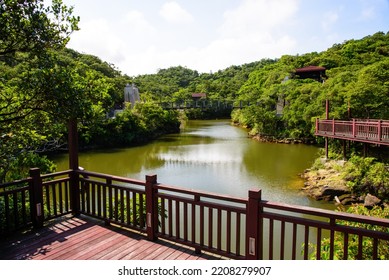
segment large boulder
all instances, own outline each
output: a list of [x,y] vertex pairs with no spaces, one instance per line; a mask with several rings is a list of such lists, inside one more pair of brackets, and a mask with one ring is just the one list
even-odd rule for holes
[[368,208],[371,208],[375,206],[380,204],[381,202],[381,200],[375,196],[371,195],[372,194],[367,194],[364,200],[364,206]]

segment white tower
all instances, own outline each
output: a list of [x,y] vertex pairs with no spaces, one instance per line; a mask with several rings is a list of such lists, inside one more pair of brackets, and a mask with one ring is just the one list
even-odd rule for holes
[[134,106],[136,102],[140,101],[140,97],[139,90],[135,85],[134,83],[131,85],[127,84],[125,88],[124,89],[124,102],[128,102],[131,103],[131,107],[133,107]]

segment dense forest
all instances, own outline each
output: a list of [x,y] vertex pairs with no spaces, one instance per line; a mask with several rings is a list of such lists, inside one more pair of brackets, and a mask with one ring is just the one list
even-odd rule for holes
[[[214,73],[203,73],[180,66],[159,70],[154,74],[130,77],[122,73],[115,66],[92,55],[80,53],[65,47],[72,33],[77,31],[79,18],[72,15],[73,11],[58,0],[54,1],[51,7],[44,7],[41,1],[18,1],[6,0],[1,6],[2,23],[0,30],[0,183],[25,175],[22,171],[32,166],[40,166],[44,171],[53,171],[54,165],[43,155],[66,148],[67,120],[77,117],[79,124],[79,135],[81,147],[88,147],[130,145],[143,143],[161,134],[177,131],[184,113],[164,109],[157,104],[164,102],[183,102],[191,99],[191,93],[206,93],[208,100],[221,100],[250,102],[250,106],[232,112],[231,117],[235,123],[250,128],[252,135],[272,135],[278,137],[313,138],[314,119],[324,116],[326,98],[331,102],[330,118],[345,119],[351,116],[357,118],[389,118],[389,33],[379,32],[358,40],[349,40],[332,46],[327,51],[296,55],[285,55],[276,59],[265,59],[247,64],[229,67]],[[295,69],[312,65],[326,67],[326,78],[324,84],[310,79],[298,79],[294,74]],[[141,102],[132,107],[123,103],[123,90],[127,83],[135,83],[141,94]],[[280,100],[286,100],[282,115],[276,114],[276,103]],[[118,108],[125,110],[114,118],[108,116],[111,111]]]

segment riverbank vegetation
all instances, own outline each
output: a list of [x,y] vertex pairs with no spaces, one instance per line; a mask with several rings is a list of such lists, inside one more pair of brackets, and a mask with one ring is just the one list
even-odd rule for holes
[[[154,74],[130,77],[122,73],[113,65],[89,54],[81,54],[65,47],[72,33],[77,31],[80,19],[73,15],[73,10],[58,0],[54,0],[49,8],[42,5],[43,1],[18,1],[8,0],[1,7],[2,17],[0,51],[0,183],[26,175],[20,171],[32,166],[39,166],[43,172],[51,172],[55,166],[42,155],[67,148],[67,120],[77,118],[79,122],[79,136],[81,147],[114,146],[139,144],[169,132],[177,131],[180,119],[185,117],[181,112],[163,109],[159,104],[166,102],[181,103],[192,100],[192,93],[205,93],[208,101],[227,101],[246,104],[245,108],[234,110],[231,116],[234,123],[250,128],[250,135],[297,139],[311,142],[316,140],[313,135],[315,117],[324,117],[325,111],[324,102],[327,98],[331,103],[330,118],[343,119],[352,118],[378,118],[389,119],[389,83],[389,33],[379,32],[361,39],[335,44],[326,51],[295,55],[287,55],[274,59],[266,59],[238,66],[234,65],[214,73],[202,73],[180,66],[159,70]],[[324,66],[327,70],[324,84],[310,79],[297,79],[294,69],[310,65]],[[141,103],[123,108],[123,89],[127,83],[135,83],[141,94]],[[186,111],[186,117],[203,118],[205,113],[197,108]],[[282,113],[276,114],[276,104],[282,102]],[[113,118],[114,109],[124,109]],[[208,117],[220,117],[212,112],[208,112]]]
[[323,158],[318,158],[310,169],[301,176],[306,179],[306,186],[304,189],[308,195],[318,200],[336,201],[340,204],[345,205],[349,205],[353,203],[361,203],[368,207],[372,207],[378,205],[382,205],[389,202],[389,167],[386,163],[378,161],[375,157],[364,157],[353,155],[348,161],[340,160],[327,160]]

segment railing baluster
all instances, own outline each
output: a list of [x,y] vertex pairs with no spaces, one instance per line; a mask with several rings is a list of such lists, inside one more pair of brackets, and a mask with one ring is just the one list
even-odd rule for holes
[[131,192],[128,190],[127,189],[125,193],[126,199],[126,221],[127,225],[131,225],[131,207],[130,198]]
[[208,208],[208,248],[212,248],[213,246],[213,208]]
[[293,223],[293,227],[292,242],[292,260],[296,260],[296,256],[297,242],[297,224],[295,223]]
[[[192,216],[191,220],[192,226],[192,244],[196,244],[196,207],[195,203],[192,203],[192,210],[191,212]],[[194,201],[196,201],[196,197],[195,195]]]
[[48,214],[47,214],[49,218],[51,215],[51,206],[50,201],[51,203],[50,194],[50,190],[48,185],[45,186],[46,196],[46,203]]
[[107,220],[108,216],[107,211],[107,192],[109,189],[110,188],[106,185],[103,185],[103,196],[102,200],[103,199],[102,203],[103,205],[102,204],[103,216],[104,220]]
[[114,219],[116,222],[119,221],[119,205],[118,188],[115,186],[113,186],[114,194]]
[[132,192],[132,217],[133,225],[136,226],[139,224],[136,217],[137,211],[136,209],[137,205],[137,201],[138,193],[134,192]]
[[335,235],[335,231],[334,227],[336,226],[336,219],[332,217],[330,217],[329,223],[331,227],[330,234],[330,260],[333,260],[334,258],[334,249]]
[[24,191],[21,192],[22,210],[22,219],[23,225],[26,225],[27,223],[27,219],[26,202],[26,192]]
[[241,236],[241,214],[239,213],[237,213],[236,228],[236,255],[240,255]]
[[372,259],[374,260],[378,260],[378,240],[377,238],[373,238],[373,254]]
[[200,245],[203,246],[204,246],[204,206],[202,205],[200,205],[200,216],[199,220],[200,224]]
[[166,212],[165,203],[165,199],[163,198],[161,198],[161,233],[165,235],[166,233],[166,228],[165,223],[166,225],[165,210]]
[[14,222],[15,228],[18,228],[19,227],[18,210],[18,204],[17,193],[15,192],[14,191],[12,195],[13,201],[13,206],[14,218]]
[[309,247],[309,226],[305,225],[304,242],[304,260],[307,260],[308,259]]
[[358,236],[358,251],[357,258],[358,260],[362,260],[363,258],[363,236],[364,235],[360,234]]
[[50,185],[48,185],[52,187],[52,191],[53,203],[53,212],[54,216],[57,216],[57,199],[56,190],[57,190],[56,186],[57,184],[55,183]]
[[91,188],[91,213],[92,215],[96,215],[96,184],[94,183],[92,183]]
[[231,253],[231,211],[227,211],[227,215],[226,230],[226,242],[227,244],[226,249],[227,253]]
[[91,202],[91,197],[90,199],[91,192],[90,194],[91,184],[89,183],[87,184],[86,184],[85,188],[86,196],[85,200],[86,206],[86,213],[90,214],[91,208],[90,206]]
[[348,253],[349,239],[349,235],[348,233],[344,233],[344,237],[343,252],[343,259],[346,260],[348,259]]
[[222,237],[222,210],[219,208],[217,211],[217,248],[220,252],[221,251]]
[[69,201],[70,203],[69,199],[70,195],[69,196],[70,190],[69,183],[67,180],[65,183],[65,211],[68,212],[69,212],[70,208],[69,207]]
[[176,230],[176,238],[179,239],[180,237],[180,204],[178,200],[176,200],[175,206],[176,216],[175,218],[176,222],[176,226],[175,224]]
[[168,223],[169,237],[172,237],[173,235],[173,214],[172,205],[172,201],[170,198],[168,201]]
[[285,221],[283,221],[281,222],[281,226],[280,243],[280,260],[284,260],[285,243]]
[[186,202],[185,201],[183,205],[184,209],[184,225],[183,223],[184,231],[184,240],[187,241],[188,241],[188,203]]
[[102,215],[102,194],[103,186],[100,184],[98,184],[97,187],[97,193],[98,191],[97,200],[97,213],[100,218]]
[[113,195],[112,191],[113,191],[111,184],[108,187],[108,217],[110,221],[113,219]]
[[275,220],[271,219],[269,221],[269,260],[273,260],[273,248],[274,232],[274,221]]
[[59,190],[58,194],[59,198],[58,197],[59,206],[59,210],[60,214],[63,214],[64,213],[63,204],[63,191],[65,184],[65,182],[61,182],[59,183],[59,187],[58,191]]
[[5,194],[4,198],[5,212],[6,229],[9,229],[10,227],[10,212],[9,201],[8,194]]
[[321,245],[322,237],[321,239],[322,233],[322,229],[319,227],[317,230],[316,248],[316,259],[319,260],[321,259]]
[[144,211],[145,213],[144,202],[144,194],[139,194],[139,216],[140,218],[139,223],[141,229],[142,227],[142,230],[145,226],[145,218]]
[[125,223],[125,215],[126,217],[125,213],[124,202],[125,202],[124,191],[122,188],[120,191],[120,206],[121,218],[121,222],[124,223]]

